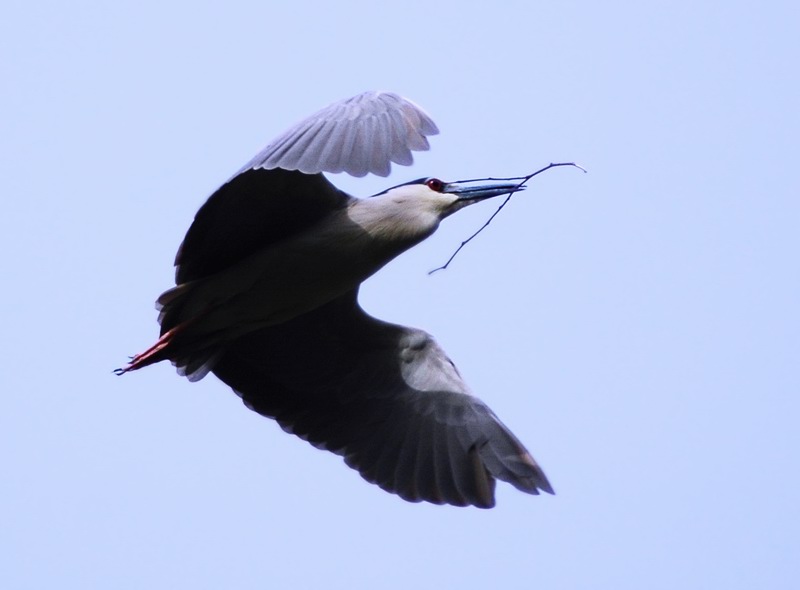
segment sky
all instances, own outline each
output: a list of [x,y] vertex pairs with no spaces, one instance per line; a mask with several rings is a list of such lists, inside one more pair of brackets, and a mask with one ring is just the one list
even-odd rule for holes
[[[459,588],[788,589],[800,585],[800,432],[800,318],[798,137],[800,7],[790,2],[401,2],[8,2],[0,26],[0,176],[3,186],[0,246],[3,267],[0,443],[0,576],[3,588]],[[578,161],[589,173],[561,167],[536,177],[442,273],[427,275],[492,214],[497,202],[478,204],[446,220],[436,235],[393,262],[362,286],[361,303],[373,315],[434,333],[472,388],[524,442],[549,476],[557,495],[530,496],[499,483],[496,508],[488,511],[407,503],[368,484],[336,456],[316,450],[248,409],[214,376],[190,384],[165,363],[119,378],[111,371],[156,339],[154,299],[173,283],[173,256],[196,210],[212,192],[276,134],[328,103],[370,89],[395,91],[423,105],[442,130],[411,168],[395,167],[390,178],[330,177],[342,189],[361,197],[421,176],[456,179],[527,174],[553,161]]]

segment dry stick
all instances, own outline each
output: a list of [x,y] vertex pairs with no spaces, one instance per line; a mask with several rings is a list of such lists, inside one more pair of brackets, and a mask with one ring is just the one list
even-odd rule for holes
[[450,257],[445,264],[428,272],[429,276],[438,271],[447,269],[449,265],[460,251],[465,246],[487,227],[507,203],[515,192],[519,191],[526,182],[535,176],[551,168],[562,166],[569,166],[577,168],[585,173],[588,171],[574,162],[566,162],[564,163],[551,163],[543,168],[525,177],[495,178],[475,179],[478,180],[514,180],[521,179],[521,182],[513,189],[509,192],[507,197],[494,213],[490,217],[478,230],[465,240],[464,240]]

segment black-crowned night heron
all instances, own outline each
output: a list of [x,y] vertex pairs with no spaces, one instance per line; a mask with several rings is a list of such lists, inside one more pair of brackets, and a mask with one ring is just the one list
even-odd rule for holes
[[176,286],[157,298],[162,337],[150,348],[133,358],[120,374],[168,359],[192,381],[212,372],[236,391],[250,409],[278,421],[282,428],[321,448],[338,454],[367,480],[407,500],[457,505],[494,506],[495,479],[504,480],[526,493],[553,492],[543,472],[520,442],[482,401],[472,395],[450,359],[427,332],[381,321],[366,314],[356,301],[360,284],[395,257],[432,234],[444,218],[465,206],[519,189],[518,183],[447,183],[431,177],[397,186],[366,199],[357,199],[335,188],[322,172],[389,175],[391,163],[412,164],[411,150],[428,150],[427,136],[439,133],[434,123],[419,106],[392,93],[367,92],[323,109],[277,138],[210,197],[198,212],[176,256]]

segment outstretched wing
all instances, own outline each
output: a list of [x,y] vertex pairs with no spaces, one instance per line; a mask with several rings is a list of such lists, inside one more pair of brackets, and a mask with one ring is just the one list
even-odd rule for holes
[[240,170],[281,168],[313,174],[323,172],[345,172],[359,178],[371,173],[384,177],[389,175],[392,162],[408,166],[414,161],[410,150],[421,151],[430,148],[426,136],[438,134],[438,129],[430,117],[416,104],[393,93],[370,91],[332,104],[292,127],[273,141]]
[[358,470],[365,479],[409,501],[426,501],[438,504],[493,506],[495,479],[507,481],[525,493],[553,492],[543,472],[520,442],[482,401],[471,395],[452,362],[430,336],[422,331],[382,322],[368,315],[358,306],[355,291],[312,312],[284,324],[255,332],[232,343],[212,371],[239,394],[248,407],[277,421],[286,430],[321,448],[342,455],[348,465]]

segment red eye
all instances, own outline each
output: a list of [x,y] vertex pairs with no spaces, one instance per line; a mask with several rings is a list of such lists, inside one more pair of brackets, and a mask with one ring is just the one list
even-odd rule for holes
[[436,178],[431,178],[426,181],[426,185],[432,190],[436,192],[442,192],[444,188],[444,183],[440,180]]

